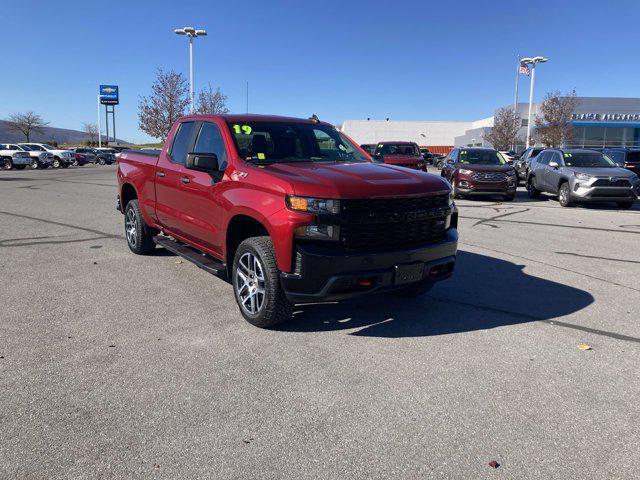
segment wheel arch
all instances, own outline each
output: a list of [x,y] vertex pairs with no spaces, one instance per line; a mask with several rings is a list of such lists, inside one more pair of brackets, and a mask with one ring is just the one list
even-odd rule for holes
[[122,184],[120,196],[121,210],[123,213],[129,201],[139,198],[137,192],[134,186],[130,183],[127,182]]
[[243,213],[238,213],[231,217],[227,224],[225,240],[225,248],[227,268],[230,269],[236,252],[239,245],[247,238],[261,236],[271,236],[269,231],[265,223],[253,216]]

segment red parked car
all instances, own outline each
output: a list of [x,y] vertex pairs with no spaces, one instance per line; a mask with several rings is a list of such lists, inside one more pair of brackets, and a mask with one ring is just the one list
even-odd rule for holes
[[374,163],[358,146],[334,127],[319,120],[250,115],[184,116],[173,125],[162,151],[124,151],[118,159],[119,210],[124,213],[125,233],[129,248],[136,254],[147,254],[158,244],[212,273],[230,279],[243,318],[256,326],[269,327],[289,319],[293,303],[333,300],[394,290],[418,295],[452,274],[457,250],[457,211],[451,200],[449,183],[436,176],[395,166]]
[[417,144],[412,142],[387,141],[378,143],[373,154],[373,158],[380,162],[400,166],[417,170],[427,171],[427,163]]
[[441,176],[447,179],[452,185],[454,199],[467,195],[501,196],[508,201],[512,201],[515,197],[517,187],[516,172],[496,150],[488,148],[472,147],[459,147],[453,149],[444,161]]

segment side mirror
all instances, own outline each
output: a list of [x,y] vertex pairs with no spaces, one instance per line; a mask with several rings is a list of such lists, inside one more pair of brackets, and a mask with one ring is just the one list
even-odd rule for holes
[[556,162],[554,161],[550,161],[552,162],[549,162],[549,166],[553,168],[558,168],[559,166],[560,165]]
[[195,153],[190,153],[187,155],[185,167],[189,169],[206,172],[217,172],[219,169],[219,164],[217,155],[214,153],[205,153],[201,154]]

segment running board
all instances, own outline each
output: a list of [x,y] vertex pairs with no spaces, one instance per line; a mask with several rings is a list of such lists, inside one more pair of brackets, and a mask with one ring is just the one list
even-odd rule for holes
[[180,243],[168,237],[159,235],[153,237],[153,241],[158,245],[175,254],[191,262],[200,268],[214,275],[222,277],[226,277],[226,265],[194,248]]

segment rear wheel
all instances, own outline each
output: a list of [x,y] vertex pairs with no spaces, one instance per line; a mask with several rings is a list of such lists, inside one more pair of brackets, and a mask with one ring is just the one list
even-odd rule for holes
[[623,209],[629,209],[633,207],[634,203],[635,202],[629,201],[625,201],[621,202],[617,202],[617,204],[618,208]]
[[558,196],[559,202],[562,207],[571,207],[574,203],[571,197],[570,187],[568,182],[565,182],[560,185]]
[[31,163],[31,169],[37,169],[41,166],[40,165],[38,161],[34,159]]
[[528,181],[527,182],[527,191],[529,198],[534,199],[536,199],[540,197],[540,190],[537,189],[535,185],[535,177],[529,177]]
[[152,238],[159,233],[156,229],[148,227],[145,223],[140,210],[139,204],[137,198],[129,201],[125,209],[125,234],[129,248],[133,252],[140,255],[148,254],[155,248],[155,244]]
[[232,268],[232,281],[235,297],[242,315],[252,325],[262,328],[267,328],[283,323],[291,317],[292,307],[280,285],[279,278],[279,272],[271,238],[267,236],[261,237],[252,237],[243,241],[238,248],[235,255]]

